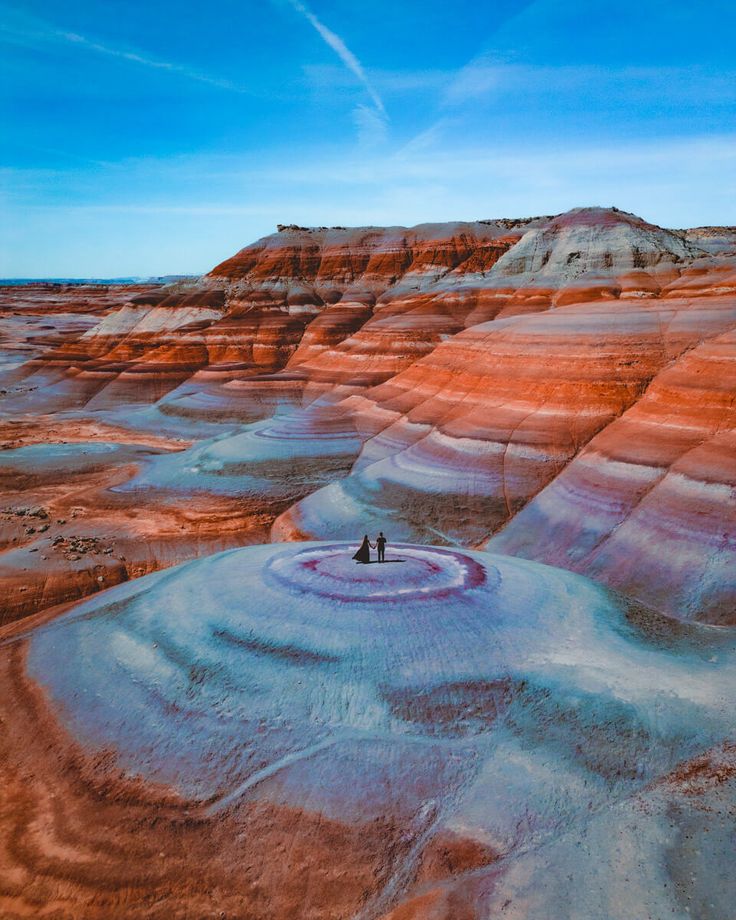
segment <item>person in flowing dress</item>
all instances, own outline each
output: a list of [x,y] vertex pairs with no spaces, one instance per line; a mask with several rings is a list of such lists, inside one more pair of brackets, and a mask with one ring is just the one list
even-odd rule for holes
[[360,563],[366,564],[370,562],[370,549],[375,547],[370,542],[367,534],[366,533],[359,548],[352,558]]

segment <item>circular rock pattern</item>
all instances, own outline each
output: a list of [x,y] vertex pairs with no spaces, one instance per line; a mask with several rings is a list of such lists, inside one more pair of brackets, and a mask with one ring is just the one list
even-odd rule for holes
[[[402,545],[391,546],[385,564],[365,565],[356,562],[344,543],[303,550],[295,554],[291,549],[272,559],[265,568],[265,578],[274,580],[287,589],[318,595],[328,599],[350,602],[382,603],[412,600],[449,598],[466,590],[484,585],[490,577],[493,584],[499,576],[495,567],[485,568],[465,553],[439,549]],[[400,570],[388,569],[388,566],[401,566]]]

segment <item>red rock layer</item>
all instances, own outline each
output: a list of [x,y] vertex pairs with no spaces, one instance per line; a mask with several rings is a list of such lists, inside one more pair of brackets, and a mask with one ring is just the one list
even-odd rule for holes
[[300,342],[309,316],[291,314],[272,310],[212,317],[200,310],[194,322],[153,339],[142,358],[123,367],[112,364],[119,350],[115,349],[105,356],[105,369],[115,368],[118,375],[90,402],[90,407],[113,406],[128,402],[154,402],[186,381],[198,382],[194,379],[198,370],[207,371],[205,380],[227,382],[265,373],[272,373],[283,367]]
[[[277,310],[247,310],[241,306],[205,331],[201,338],[207,357],[200,370],[188,379],[184,386],[171,391],[160,407],[166,414],[206,420],[234,420],[246,422],[265,418],[284,405],[294,406],[301,401],[307,375],[304,365],[323,355],[367,320],[373,312],[368,304],[346,302],[327,306],[317,315],[311,312],[288,313]],[[287,370],[279,370],[288,364]]]
[[288,227],[247,247],[212,270],[210,277],[236,283],[241,290],[264,287],[274,291],[286,289],[291,303],[305,302],[307,296],[323,303],[334,302],[353,288],[377,296],[403,278],[406,283],[432,276],[441,276],[462,266],[467,271],[487,271],[509,247],[515,243],[528,228],[544,222],[542,218],[522,221],[484,221],[469,223],[426,224],[411,228],[322,228],[316,229]]
[[[287,365],[315,384],[306,393],[311,397],[334,385],[364,387],[387,380],[463,327],[496,317],[528,312],[575,301],[615,296],[627,291],[654,296],[679,274],[680,267],[703,252],[694,241],[613,209],[578,209],[555,218],[423,225],[413,228],[306,229],[287,228],[248,247],[219,266],[197,284],[178,284],[164,290],[136,291],[127,307],[71,346],[53,351],[25,369],[32,378],[27,387],[55,385],[46,398],[59,408],[91,404],[95,409],[125,402],[154,402],[205,368],[217,375],[222,383],[280,370]],[[325,315],[299,349],[304,333],[323,310]]]
[[33,359],[70,347],[106,315],[121,308],[131,298],[150,296],[155,297],[161,286],[32,283],[27,285],[0,285],[0,385],[7,390],[30,375],[36,367],[33,363]]
[[34,409],[37,399],[26,395],[41,385],[44,389],[40,405],[57,409],[84,405],[96,394],[139,363],[142,358],[169,347],[171,360],[152,364],[153,376],[148,387],[144,380],[140,392],[136,391],[135,380],[123,385],[124,401],[153,401],[172,386],[171,378],[178,383],[183,367],[185,376],[189,376],[198,359],[194,343],[181,342],[182,333],[200,328],[220,317],[220,311],[207,307],[137,305],[128,302],[122,308],[107,314],[99,324],[76,340],[49,351],[26,364],[23,369],[22,382],[10,394],[19,410]]
[[[163,290],[132,290],[128,305],[72,344],[49,352],[25,367],[26,385],[19,394],[19,405],[33,410],[36,401],[25,397],[34,386],[54,387],[44,398],[57,409],[90,404],[90,408],[107,408],[123,402],[154,402],[205,368],[210,374],[204,381],[213,399],[213,374],[222,384],[280,370],[291,360],[308,377],[313,363],[316,380],[325,378],[324,364],[335,365],[330,351],[369,319],[375,299],[401,282],[409,291],[453,273],[487,271],[533,222],[481,222],[473,224],[427,225],[409,231],[404,228],[318,231],[287,231],[265,238],[221,265],[197,285],[180,283]],[[415,319],[386,322],[389,315],[355,347],[351,365],[337,374],[358,385],[383,379],[430,349],[440,336],[459,329],[457,320],[441,324],[435,316],[423,333],[421,307]],[[323,310],[325,315],[305,340],[303,349],[295,356],[305,331]],[[381,358],[381,352],[395,339],[393,359]],[[371,368],[364,368],[364,354],[369,353]],[[407,307],[400,305],[392,312],[402,314]]]
[[[339,407],[367,440],[350,476],[305,498],[275,521],[274,539],[343,538],[366,529],[384,529],[396,539],[477,543],[512,521],[489,547],[585,572],[674,615],[731,622],[736,589],[730,576],[736,539],[736,516],[721,506],[734,507],[733,433],[736,380],[723,364],[735,355],[733,334],[717,335],[736,326],[736,297],[668,298],[603,301],[483,324],[458,334],[385,384],[346,399]],[[642,483],[658,480],[667,470],[656,463],[682,440],[684,420],[673,415],[670,405],[712,427],[712,441],[697,426],[687,432],[687,442],[697,448],[680,460],[655,495],[638,505]],[[594,447],[611,436],[622,451],[642,451],[642,431],[633,431],[628,421],[642,411],[649,422],[646,439],[652,453],[641,471],[623,473],[618,454],[607,468]],[[686,352],[673,369],[685,398],[674,394],[666,402],[658,389],[658,373]],[[594,529],[587,509],[600,506],[610,510]],[[628,504],[635,505],[642,520],[622,526]],[[662,414],[650,416],[650,396],[636,404],[654,377],[651,400]],[[707,373],[697,361],[711,349],[716,357]],[[644,565],[638,544],[645,543],[652,558]],[[540,497],[524,513],[520,510],[541,491]],[[591,450],[574,459],[592,438]]]
[[666,285],[679,277],[680,267],[704,252],[678,234],[658,228],[622,211],[598,209],[578,209],[556,218],[528,222],[522,236],[496,224],[497,238],[473,244],[465,233],[415,253],[404,275],[378,299],[372,319],[334,347],[313,356],[295,355],[292,361],[317,385],[371,386],[389,379],[462,328],[498,317],[535,312],[557,305],[618,297],[627,291],[657,297]]
[[[157,457],[179,451],[189,445],[180,439],[127,431],[97,422],[58,421],[51,417],[42,417],[25,422],[0,424],[0,576],[4,589],[0,610],[1,625],[191,558],[210,554],[227,548],[266,541],[274,517],[294,499],[264,502],[239,496],[187,496],[186,502],[161,493],[119,491],[119,487]],[[68,450],[68,459],[55,458],[37,468],[26,456],[13,461],[15,449],[33,445],[50,450],[63,444]],[[95,455],[95,444],[118,449]]]
[[[287,806],[245,798],[227,810],[211,814],[201,802],[184,800],[173,791],[126,775],[118,766],[113,750],[90,756],[63,731],[41,688],[29,680],[25,672],[25,643],[6,630],[0,645],[0,691],[4,702],[0,734],[0,913],[5,920],[47,915],[62,920],[206,920],[250,918],[340,920],[357,915],[362,907],[382,889],[416,843],[403,825],[389,816],[362,822],[341,820]],[[419,872],[434,879],[449,878],[494,857],[472,841],[441,835],[426,844]]]
[[640,400],[590,442],[578,457],[487,545],[494,550],[535,559],[587,574],[678,618],[695,618],[719,624],[736,624],[736,377],[736,330],[695,347],[657,375]]
[[153,303],[166,297],[161,284],[106,284],[33,282],[28,284],[0,285],[0,312],[21,312],[27,314],[40,314],[53,315],[67,312],[81,314],[88,313],[99,316],[118,308],[130,301]]
[[616,209],[584,208],[574,209],[530,230],[496,265],[477,308],[468,318],[468,326],[497,316],[506,316],[574,303],[625,296],[649,297],[658,296],[667,285],[678,277],[684,266],[706,253],[694,240],[689,240],[684,232],[664,230],[633,215]]
[[[394,537],[475,544],[488,539],[552,482],[596,434],[634,406],[653,378],[685,351],[733,327],[736,290],[736,233],[731,227],[669,232],[616,209],[586,208],[552,218],[380,228],[284,229],[242,250],[199,281],[159,287],[32,287],[0,292],[0,305],[16,303],[15,315],[0,313],[0,350],[7,367],[3,409],[7,416],[45,416],[58,410],[83,409],[131,426],[163,426],[173,437],[208,436],[224,430],[213,426],[254,422],[288,410],[293,421],[266,426],[273,456],[264,459],[259,438],[258,473],[269,467],[282,495],[304,438],[311,443],[312,487],[338,477],[355,454],[341,453],[339,471],[329,456],[323,471],[318,447],[334,443],[334,430],[353,432],[364,445],[351,476],[305,498],[277,522],[274,537],[351,536],[365,526],[389,526]],[[238,532],[251,533],[246,516],[262,534],[275,514],[272,489],[265,489],[260,509],[248,500],[247,512],[234,511]],[[91,493],[101,504],[101,514],[118,515],[118,498],[108,506],[99,474],[89,472]],[[613,560],[610,583],[638,590],[635,576]],[[183,539],[160,552],[163,565],[195,550]],[[236,479],[231,477],[232,499],[212,499],[215,519],[235,506]],[[706,595],[694,595],[684,606],[713,618]],[[256,463],[247,447],[231,446],[244,471]],[[38,482],[26,488],[29,508],[48,486]],[[682,492],[671,498],[673,510],[698,501]],[[33,588],[38,604],[66,594]],[[317,410],[300,421],[294,411],[318,399]],[[205,528],[206,500],[201,498],[197,528]],[[163,512],[148,532],[170,527]],[[183,460],[181,482],[192,483],[192,471]],[[546,551],[568,559],[564,542]],[[213,546],[214,526],[197,546]],[[692,455],[698,463],[712,463],[704,450]],[[27,566],[22,553],[11,568],[21,572]],[[94,310],[101,321],[90,329]]]

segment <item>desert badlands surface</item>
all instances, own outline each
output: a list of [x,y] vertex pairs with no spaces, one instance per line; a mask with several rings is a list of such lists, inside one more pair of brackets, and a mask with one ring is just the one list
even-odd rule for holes
[[[198,278],[170,284],[37,284],[0,287],[0,576],[0,917],[311,920],[665,920],[729,918],[736,894],[731,866],[736,827],[736,227],[667,230],[614,208],[580,208],[557,216],[384,228],[280,228]],[[364,533],[388,535],[387,565],[358,566],[351,557]]]

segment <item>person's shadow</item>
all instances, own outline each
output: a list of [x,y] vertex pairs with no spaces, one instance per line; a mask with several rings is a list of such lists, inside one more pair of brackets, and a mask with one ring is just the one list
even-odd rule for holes
[[382,563],[378,560],[370,560],[366,563],[362,564],[394,564],[399,563],[403,564],[407,560],[403,559],[385,559]]

